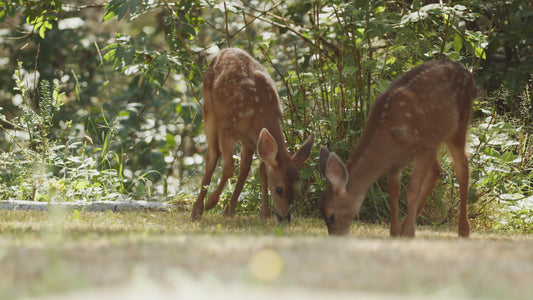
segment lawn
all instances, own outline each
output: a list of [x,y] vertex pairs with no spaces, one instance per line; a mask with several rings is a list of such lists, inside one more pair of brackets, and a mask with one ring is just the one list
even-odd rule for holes
[[291,224],[279,224],[273,221],[261,221],[256,217],[239,217],[227,219],[215,214],[208,214],[199,222],[189,222],[189,214],[181,212],[62,212],[0,211],[0,299],[171,299],[240,299],[252,296],[256,299],[335,299],[352,299],[356,296],[372,299],[462,298],[527,299],[533,294],[533,243],[529,236],[474,231],[470,239],[457,239],[455,231],[418,226],[415,239],[389,238],[386,225],[356,224],[347,237],[328,237],[322,220],[295,217]]

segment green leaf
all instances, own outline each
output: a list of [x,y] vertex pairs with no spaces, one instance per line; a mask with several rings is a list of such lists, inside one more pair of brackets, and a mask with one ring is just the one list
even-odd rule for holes
[[516,155],[510,151],[507,151],[501,156],[501,160],[504,162],[508,162],[509,163],[513,162],[519,158],[519,157],[520,156]]
[[391,56],[387,58],[385,63],[386,65],[393,64],[396,62],[397,58],[395,56]]
[[494,149],[489,147],[486,147],[481,151],[485,154],[492,157],[500,159],[501,157],[500,153]]
[[106,10],[105,15],[104,13],[103,21],[107,21],[111,20],[116,17],[119,21],[122,19],[128,10],[129,6],[127,1],[125,0],[113,0],[107,4],[105,8]]
[[78,181],[77,181],[75,185],[75,189],[83,189],[89,186],[89,182],[88,182],[84,180],[80,180]]
[[45,39],[45,32],[47,28],[44,26],[40,26],[39,31],[39,36],[43,39]]
[[454,37],[453,47],[456,52],[460,52],[463,46],[463,43],[462,38],[457,32]]
[[139,0],[131,0],[130,3],[129,7],[130,11],[130,14],[133,14],[137,12],[137,8],[139,5],[141,1]]
[[109,21],[115,18],[116,16],[116,14],[112,11],[109,10],[105,12],[103,19],[104,22]]
[[116,11],[117,15],[117,19],[120,21],[126,14],[128,10],[128,6],[126,5],[121,5]]
[[486,50],[485,52],[483,48],[481,48],[474,46],[475,50],[475,56],[482,59],[486,59]]
[[181,32],[183,33],[187,33],[191,35],[191,37],[194,37],[196,35],[196,31],[194,27],[189,25],[185,25],[184,27],[183,25]]
[[116,58],[117,49],[116,48],[109,51],[105,54],[103,58],[106,62],[110,61],[114,61]]

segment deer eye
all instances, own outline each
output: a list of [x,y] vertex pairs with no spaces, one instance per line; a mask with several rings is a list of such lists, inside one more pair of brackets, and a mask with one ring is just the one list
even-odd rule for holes
[[283,189],[280,187],[276,187],[275,191],[277,195],[281,196],[283,193]]

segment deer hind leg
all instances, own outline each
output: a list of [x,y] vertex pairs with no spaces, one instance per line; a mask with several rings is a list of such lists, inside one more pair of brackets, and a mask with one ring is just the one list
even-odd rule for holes
[[233,157],[233,153],[235,145],[235,139],[219,135],[219,147],[221,151],[223,162],[223,166],[222,175],[219,183],[216,189],[212,192],[207,201],[205,209],[209,210],[216,206],[219,201],[220,195],[227,182],[227,180],[233,176],[234,168]]
[[191,220],[199,220],[203,214],[204,206],[204,199],[213,174],[217,164],[218,160],[221,155],[218,145],[218,135],[216,130],[209,130],[208,122],[206,122],[206,134],[208,145],[206,154],[205,167],[205,172],[201,182],[201,188],[200,193],[193,206],[191,214]]
[[261,162],[259,168],[259,173],[261,184],[262,200],[260,212],[260,218],[262,219],[266,219],[270,218],[271,214],[270,205],[269,206],[268,185],[268,181],[266,169],[266,166],[264,162]]
[[226,207],[224,211],[224,216],[232,217],[235,215],[236,205],[240,194],[242,190],[247,177],[249,173],[253,158],[253,151],[246,147],[243,147],[241,153],[241,158],[238,179],[233,193],[229,203]]
[[401,235],[410,237],[414,237],[415,233],[415,223],[419,210],[423,209],[427,197],[431,191],[437,177],[434,176],[434,166],[436,159],[436,150],[429,150],[424,153],[416,155],[413,162],[412,174],[407,187],[407,202],[408,206],[407,215],[401,225],[402,231]]
[[400,183],[400,169],[396,169],[388,173],[387,182],[387,187],[389,195],[391,215],[391,219],[390,236],[398,236],[401,234],[401,230],[399,220],[399,207],[398,200],[401,188]]
[[466,134],[466,130],[457,135],[451,142],[446,144],[452,157],[453,162],[458,184],[459,184],[460,194],[460,213],[458,225],[458,235],[461,237],[469,237],[470,231],[470,226],[468,218],[468,191],[469,173],[468,158],[465,152]]

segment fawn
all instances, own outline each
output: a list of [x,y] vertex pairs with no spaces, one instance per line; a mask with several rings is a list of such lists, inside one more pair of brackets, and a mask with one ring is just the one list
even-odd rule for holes
[[290,209],[294,195],[294,186],[299,177],[298,169],[309,157],[314,139],[314,134],[310,135],[295,155],[291,156],[287,150],[281,124],[282,116],[279,97],[273,80],[261,64],[244,51],[236,48],[229,48],[221,51],[207,68],[204,80],[204,102],[203,106],[204,128],[207,140],[205,171],[201,184],[201,191],[193,206],[191,216],[192,220],[198,220],[204,212],[204,199],[218,160],[222,155],[223,165],[222,176],[217,188],[211,193],[205,205],[205,209],[209,210],[217,205],[222,190],[234,171],[233,154],[237,140],[241,143],[241,159],[238,179],[228,206],[224,210],[224,216],[234,216],[237,201],[249,172],[255,150],[260,160],[259,172],[262,189],[262,202],[260,212],[261,219],[270,217],[270,211],[267,186],[270,191],[273,201],[274,212],[279,221],[290,220]]
[[[476,96],[475,81],[472,74],[458,64],[443,59],[423,64],[412,69],[393,82],[388,89],[376,99],[361,137],[345,165],[335,153],[331,153],[322,146],[320,153],[320,169],[328,183],[321,200],[321,211],[330,234],[346,234],[359,211],[368,189],[382,174],[387,173],[387,186],[390,200],[391,214],[390,235],[414,237],[415,233],[415,221],[422,211],[427,199],[440,175],[441,170],[436,153],[442,143],[446,144],[452,159],[460,191],[460,214],[457,233],[461,237],[469,237],[470,227],[467,211],[469,174],[468,159],[465,150],[466,138],[473,102]],[[398,213],[398,199],[400,191],[400,171],[412,161],[412,171],[407,188],[406,195],[408,208],[406,217],[400,225]]]

